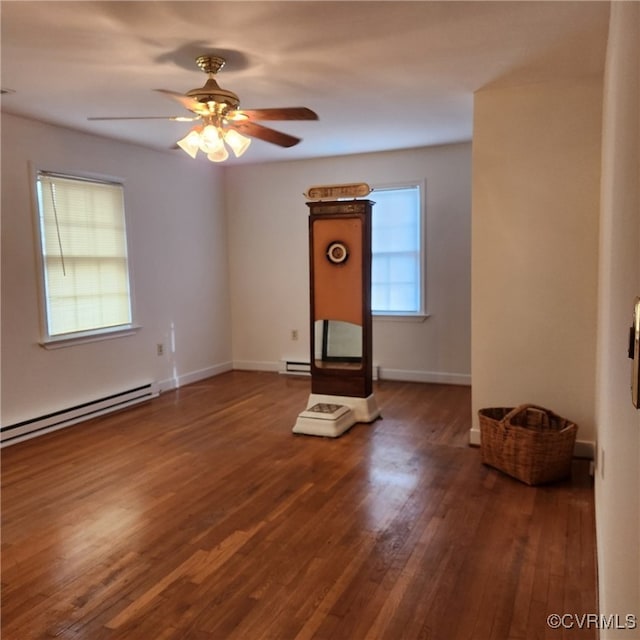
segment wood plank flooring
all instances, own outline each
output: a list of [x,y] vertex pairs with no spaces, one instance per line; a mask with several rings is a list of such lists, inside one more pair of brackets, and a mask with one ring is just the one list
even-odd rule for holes
[[550,486],[531,488],[480,464],[480,450],[467,445],[470,422],[470,390],[466,387],[381,381],[374,388],[383,418],[370,425],[358,424],[337,440],[293,435],[290,431],[310,392],[309,379],[267,373],[234,371],[166,394],[146,404],[2,450],[2,640],[68,639],[81,640],[362,640],[514,640],[596,638],[594,629],[551,630],[546,623],[548,614],[596,612],[595,542],[593,492],[586,461],[575,460],[572,479]]

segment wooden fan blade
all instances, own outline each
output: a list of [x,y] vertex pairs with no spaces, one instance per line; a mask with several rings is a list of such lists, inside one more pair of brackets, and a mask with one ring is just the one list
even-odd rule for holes
[[186,122],[195,121],[201,119],[200,115],[191,117],[187,116],[123,116],[121,117],[88,117],[87,120],[94,121],[117,120],[147,120],[156,119],[173,121]]
[[156,89],[154,90],[165,95],[177,101],[190,111],[203,115],[208,113],[208,109],[207,106],[188,96],[174,91],[162,89]]
[[301,139],[249,121],[242,121],[238,122],[230,122],[229,126],[237,130],[242,133],[282,147],[291,147],[299,143]]
[[251,120],[271,120],[275,121],[296,120],[318,120],[318,115],[310,109],[303,107],[293,107],[289,108],[269,108],[265,109],[239,110],[229,113],[226,117],[231,120],[237,119],[241,120],[245,117]]

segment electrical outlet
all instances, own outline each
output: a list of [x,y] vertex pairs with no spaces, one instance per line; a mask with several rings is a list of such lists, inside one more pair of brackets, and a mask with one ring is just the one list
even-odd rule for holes
[[291,340],[293,341],[297,341],[298,339],[298,331],[297,329],[293,329],[291,332]]
[[162,343],[158,343],[157,346],[157,356],[162,356],[164,353],[164,346]]

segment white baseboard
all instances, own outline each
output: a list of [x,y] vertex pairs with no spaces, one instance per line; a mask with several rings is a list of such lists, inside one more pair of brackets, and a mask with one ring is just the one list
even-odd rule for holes
[[[471,374],[457,374],[441,372],[416,371],[384,368],[377,364],[373,364],[373,379],[431,383],[450,384],[466,386],[471,386]],[[290,375],[310,375],[305,372],[289,372],[285,371],[286,358],[277,362],[259,361],[233,361],[233,369],[245,370],[268,371],[273,371],[283,373]]]
[[203,369],[183,374],[175,377],[160,381],[158,383],[159,392],[164,392],[176,389],[186,385],[230,371],[235,368],[233,362],[230,361],[222,363]]
[[469,374],[438,372],[391,369],[381,367],[379,373],[381,379],[386,380],[393,380],[415,382],[430,383],[449,384],[467,386],[471,386],[471,375]]
[[279,372],[281,367],[280,362],[260,361],[242,361],[234,360],[231,367],[235,370],[263,371],[270,372]]
[[[591,441],[576,440],[574,450],[574,457],[592,460],[595,458],[595,443]],[[480,429],[475,427],[469,431],[469,444],[475,446],[480,446],[481,442],[480,435]]]

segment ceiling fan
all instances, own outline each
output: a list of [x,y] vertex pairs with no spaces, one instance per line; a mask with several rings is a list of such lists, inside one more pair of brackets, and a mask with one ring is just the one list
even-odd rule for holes
[[189,91],[184,94],[164,89],[155,90],[177,101],[194,115],[186,116],[89,117],[88,120],[110,120],[163,119],[184,122],[199,121],[177,145],[195,159],[199,150],[204,152],[210,161],[219,162],[228,158],[225,142],[238,157],[244,153],[251,142],[250,138],[255,138],[284,147],[291,147],[299,143],[301,139],[262,125],[256,121],[318,120],[318,115],[313,111],[305,107],[274,108],[241,110],[239,97],[231,91],[221,88],[214,77],[226,62],[224,58],[213,55],[202,55],[196,58],[196,65],[209,76],[204,86]]

